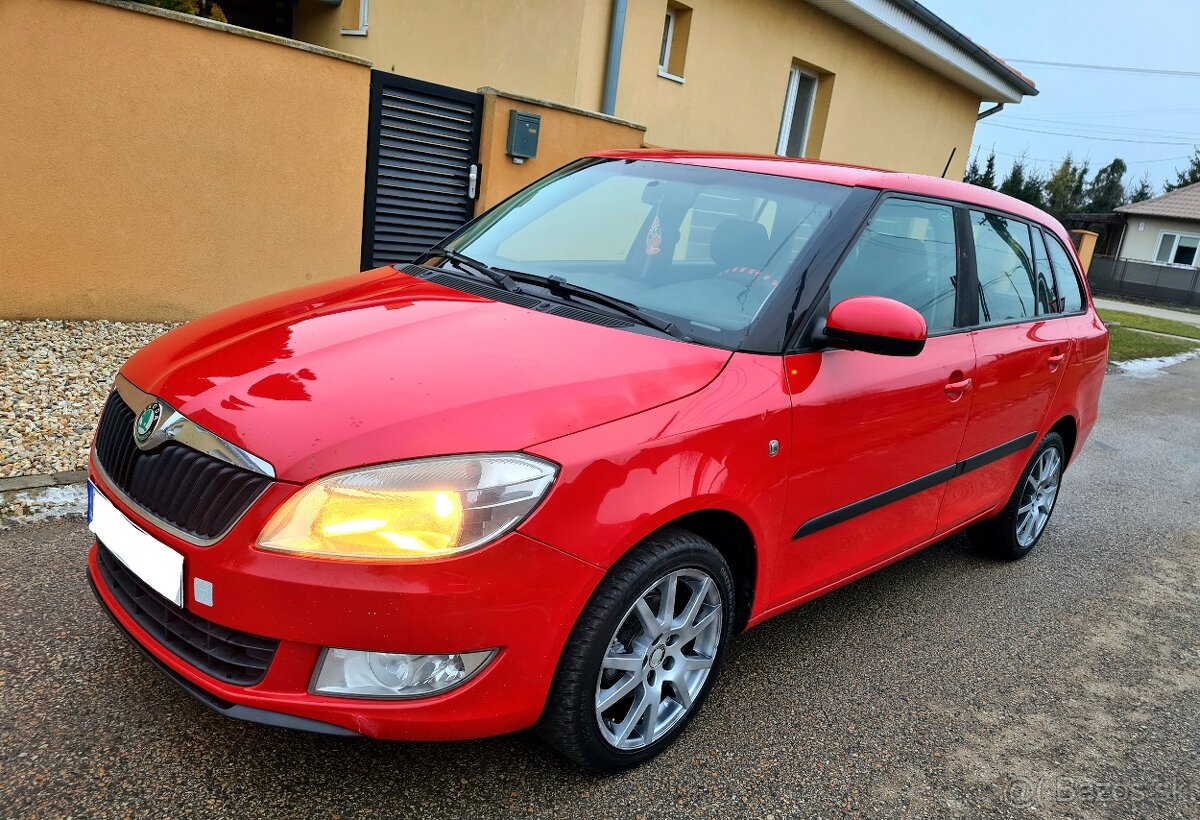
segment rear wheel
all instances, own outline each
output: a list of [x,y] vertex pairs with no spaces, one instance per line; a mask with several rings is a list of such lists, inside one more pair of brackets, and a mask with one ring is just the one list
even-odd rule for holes
[[615,772],[634,767],[667,749],[692,719],[716,679],[733,625],[734,589],[731,573],[721,554],[706,540],[683,529],[669,528],[654,534],[615,565],[592,597],[567,641],[538,731],[546,741],[575,762],[594,771]]
[[1043,439],[1031,458],[1006,506],[997,517],[975,525],[968,530],[968,536],[972,543],[985,552],[1000,560],[1016,560],[1028,554],[1041,538],[1055,508],[1065,463],[1065,448],[1060,434],[1052,432]]

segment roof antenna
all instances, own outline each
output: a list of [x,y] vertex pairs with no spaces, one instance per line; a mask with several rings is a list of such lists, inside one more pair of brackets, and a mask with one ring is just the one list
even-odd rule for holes
[[955,145],[950,153],[940,178],[945,178],[949,168],[950,163],[951,163],[956,152],[956,147]]

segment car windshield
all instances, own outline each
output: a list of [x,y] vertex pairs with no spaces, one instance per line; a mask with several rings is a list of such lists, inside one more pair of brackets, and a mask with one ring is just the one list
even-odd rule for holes
[[476,221],[446,243],[446,247],[500,270],[561,278],[574,285],[615,297],[673,322],[692,339],[734,348],[808,243],[848,194],[848,187],[740,171],[643,160],[591,161],[569,167],[529,187]]

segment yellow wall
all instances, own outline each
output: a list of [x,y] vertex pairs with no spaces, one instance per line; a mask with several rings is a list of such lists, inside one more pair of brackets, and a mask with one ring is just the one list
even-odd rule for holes
[[[813,158],[940,175],[952,150],[957,148],[948,175],[960,179],[967,162],[980,97],[801,0],[690,0],[682,5],[692,8],[683,85],[657,75],[666,0],[629,0],[615,116],[646,124],[648,144],[672,147],[775,153],[789,69],[794,63],[817,69],[823,75],[807,154]],[[377,68],[466,89],[490,86],[591,110],[600,110],[612,4],[609,0],[380,0],[372,3],[367,37],[340,35],[344,9],[331,8],[315,0],[300,0],[294,33],[297,38],[371,58]]]
[[[527,95],[573,105],[576,98],[585,4],[593,0],[373,0],[370,4],[367,36],[342,35],[344,9],[312,0],[300,0],[294,14],[293,33],[294,38],[366,58],[379,70],[468,90],[489,86],[510,89]],[[589,28],[595,23],[595,9],[589,13]]]
[[1076,246],[1077,253],[1084,273],[1088,272],[1094,253],[1099,233],[1087,230],[1077,229],[1069,232]]
[[[591,115],[586,112],[565,110],[503,95],[485,88],[483,121],[481,130],[480,159],[483,170],[476,212],[482,212],[511,194],[557,168],[592,151],[616,148],[641,148],[644,130],[637,126]],[[517,165],[506,153],[509,117],[512,110],[541,115],[538,154]]]
[[125,320],[180,320],[262,294],[358,270],[369,88],[368,67],[197,24],[83,0],[23,0],[0,5],[0,317],[105,318]]
[[[970,148],[980,97],[800,0],[689,0],[692,11],[684,84],[657,75],[666,0],[636,0],[629,4],[616,115],[648,125],[647,142],[661,146],[775,153],[789,70],[795,62],[816,68],[826,75],[818,86],[818,114],[828,113],[823,132],[818,121],[810,131],[809,157],[940,176],[953,147],[958,149],[947,176],[961,178]],[[827,113],[821,110],[823,91],[826,95]]]

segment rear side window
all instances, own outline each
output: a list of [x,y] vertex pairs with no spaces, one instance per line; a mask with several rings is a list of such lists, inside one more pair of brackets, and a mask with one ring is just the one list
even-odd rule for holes
[[1001,323],[1036,316],[1035,275],[1030,244],[1030,233],[1025,223],[1001,216],[972,210],[970,216],[975,245],[979,295],[979,320],[981,324]]
[[1045,237],[1053,269],[1060,301],[1059,308],[1061,312],[1070,313],[1082,310],[1084,302],[1082,287],[1077,274],[1068,254],[1059,242],[1051,235],[1047,233]]
[[885,201],[876,211],[830,283],[830,307],[851,296],[874,295],[891,298],[913,307],[924,316],[929,332],[948,330],[954,326],[956,293],[956,251],[953,210],[946,205],[893,198]]
[[1035,290],[1038,316],[1060,312],[1055,286],[1055,279],[1047,253],[1045,244],[1041,231],[1035,228],[1032,231],[1033,251],[1036,275],[1035,284]]

